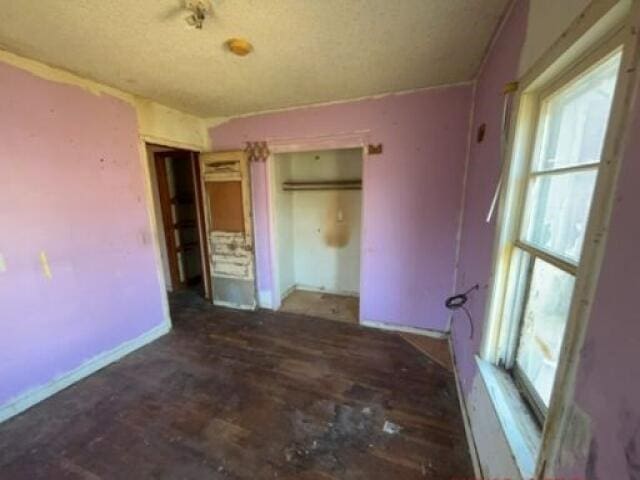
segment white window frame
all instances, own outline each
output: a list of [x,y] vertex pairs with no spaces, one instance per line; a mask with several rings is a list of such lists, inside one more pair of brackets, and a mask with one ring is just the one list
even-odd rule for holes
[[[524,181],[519,183],[517,197],[514,202],[513,236],[510,247],[511,252],[504,261],[511,263],[515,248],[531,256],[529,271],[525,274],[527,283],[530,282],[535,259],[539,259],[576,278],[581,261],[572,261],[543,250],[522,238],[522,229],[526,214],[526,204],[527,194],[531,186],[531,180],[536,176],[592,170],[596,170],[599,178],[601,162],[575,165],[539,172],[532,168],[540,147],[541,136],[539,131],[545,111],[547,99],[560,92],[569,84],[579,80],[614,56],[622,53],[622,36],[618,33],[581,60],[556,80],[545,86],[529,93],[532,105],[531,121],[527,127],[526,136],[523,171]],[[536,418],[542,424],[547,416],[547,409],[535,390],[523,373],[519,372],[515,360],[523,321],[521,312],[512,311],[507,304],[515,304],[519,310],[525,306],[529,287],[522,290],[526,298],[514,303],[515,292],[511,296],[507,291],[515,280],[509,278],[505,283],[505,292],[501,294],[500,323],[500,337],[497,344],[499,358],[498,363],[506,368],[513,376]],[[509,264],[506,270],[511,274]],[[588,219],[594,206],[593,202]]]
[[[521,472],[537,477],[550,475],[558,457],[562,437],[571,414],[574,386],[580,349],[584,340],[591,305],[604,252],[604,245],[613,202],[613,194],[627,131],[627,123],[638,78],[637,70],[639,50],[637,36],[632,31],[640,25],[640,8],[637,1],[604,2],[586,11],[579,21],[520,79],[518,92],[513,100],[514,118],[506,148],[506,188],[501,191],[490,296],[480,357],[488,363],[497,365],[507,356],[510,345],[505,333],[508,329],[502,325],[511,257],[520,233],[521,214],[524,210],[525,195],[535,143],[540,104],[545,92],[555,91],[563,85],[572,81],[617,50],[622,48],[622,58],[606,133],[580,262],[575,265],[565,261],[563,271],[572,270],[576,279],[560,357],[551,398],[541,431],[529,437],[539,436],[536,455],[531,461],[535,466],[535,472]],[[501,408],[505,408],[504,402],[500,405],[492,398],[499,417]],[[538,255],[545,261],[545,253],[538,251]],[[513,449],[507,429],[503,429]],[[556,257],[549,263],[558,266]],[[507,415],[514,419],[512,412]]]

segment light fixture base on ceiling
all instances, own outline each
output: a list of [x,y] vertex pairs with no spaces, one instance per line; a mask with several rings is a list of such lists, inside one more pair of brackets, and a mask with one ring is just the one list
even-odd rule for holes
[[252,44],[248,41],[242,38],[231,38],[226,41],[225,44],[229,51],[236,55],[241,56],[245,56],[249,54],[253,49]]

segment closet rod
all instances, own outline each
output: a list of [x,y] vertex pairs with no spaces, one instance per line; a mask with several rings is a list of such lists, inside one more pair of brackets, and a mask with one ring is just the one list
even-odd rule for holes
[[283,190],[287,191],[288,190],[361,190],[362,186],[361,180],[344,180],[342,181],[289,181],[283,182]]

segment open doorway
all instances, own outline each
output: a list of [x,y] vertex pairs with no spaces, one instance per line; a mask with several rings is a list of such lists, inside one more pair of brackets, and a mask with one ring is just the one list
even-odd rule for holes
[[273,154],[270,175],[271,186],[272,236],[274,240],[276,283],[275,287],[280,303],[280,310],[357,324],[359,320],[360,260],[362,195],[362,164],[363,154],[361,148],[316,151]]
[[170,147],[148,144],[147,149],[154,195],[157,229],[160,234],[160,246],[166,287],[169,292],[186,289],[191,290],[206,298],[210,298],[208,257],[202,208],[202,197],[198,153]]

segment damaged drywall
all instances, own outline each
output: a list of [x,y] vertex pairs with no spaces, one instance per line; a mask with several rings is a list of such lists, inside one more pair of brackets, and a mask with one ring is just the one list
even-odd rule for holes
[[640,480],[640,386],[637,381],[640,376],[640,363],[637,356],[640,351],[640,324],[637,320],[637,309],[635,299],[640,288],[640,262],[636,261],[638,242],[640,238],[640,218],[637,213],[640,191],[636,183],[640,177],[640,137],[634,133],[640,131],[640,103],[638,99],[640,84],[636,83],[635,102],[628,127],[628,141],[625,147],[618,180],[603,261],[583,347],[580,353],[574,398],[575,403],[590,417],[592,438],[590,450],[586,457],[577,458],[575,463],[561,462],[557,469],[557,473],[588,476],[586,478],[603,480],[617,478]]
[[13,326],[0,336],[0,420],[61,388],[68,372],[89,371],[92,367],[82,368],[95,358],[166,324],[161,285],[157,276],[154,250],[148,241],[151,228],[147,209],[143,165],[140,154],[136,109],[121,98],[105,94],[98,95],[84,88],[57,81],[51,81],[0,60],[3,94],[0,99],[0,178],[9,179],[0,190],[0,214],[4,228],[13,235],[2,239],[2,255],[9,268],[0,277],[0,302],[3,306],[2,320]]
[[[280,296],[285,297],[288,290],[294,288],[340,294],[357,295],[360,289],[360,266],[362,191],[358,189],[342,190],[332,187],[317,189],[296,189],[296,182],[314,182],[359,180],[362,175],[363,153],[361,148],[277,154],[273,157],[272,204],[276,234]],[[284,184],[291,185],[285,189]]]
[[0,62],[8,64],[29,72],[38,77],[54,82],[74,86],[94,95],[100,96],[104,95],[122,100],[135,108],[138,126],[137,130],[141,138],[152,143],[200,151],[210,150],[209,137],[206,129],[220,120],[215,119],[204,119],[131,94],[126,92],[47,65],[0,49]]
[[[373,99],[233,119],[210,130],[212,142],[218,150],[242,149],[247,141],[266,140],[283,145],[307,144],[316,139],[330,140],[356,134],[369,139],[362,144],[382,143],[384,147],[382,154],[365,157],[363,165],[361,268],[361,320],[370,322],[409,326],[443,331],[447,328],[448,314],[442,302],[451,292],[451,280],[455,258],[457,227],[455,220],[459,211],[471,96],[471,85],[459,85]],[[267,169],[264,162],[253,163],[251,169],[256,245],[257,280],[261,298],[272,297],[270,226]]]
[[[0,213],[6,226],[18,235],[2,245],[0,301],[6,307],[3,316],[19,327],[5,333],[0,342],[5,361],[0,362],[0,420],[17,413],[94,370],[169,330],[168,305],[164,293],[157,233],[152,227],[153,208],[144,139],[199,150],[207,149],[208,139],[201,119],[138,98],[130,94],[5,51],[0,51],[0,75],[6,95],[0,99],[0,146],[0,175],[12,180],[0,193],[7,210]],[[43,354],[33,358],[33,345]]]
[[[559,453],[554,465],[547,465],[547,471],[560,478],[581,478],[593,480],[618,479],[638,480],[640,476],[638,453],[640,422],[640,389],[637,384],[640,372],[637,354],[640,349],[640,329],[633,300],[640,288],[640,265],[635,262],[640,223],[637,213],[638,195],[637,180],[640,176],[640,138],[632,134],[625,150],[604,259],[583,349],[580,353],[573,404],[559,443]],[[501,93],[505,83],[516,80],[554,40],[554,31],[559,35],[578,16],[585,3],[581,0],[566,2],[532,2],[516,0],[496,37],[477,80],[472,133],[482,124],[486,124],[485,139],[480,143],[472,141],[468,161],[457,290],[463,291],[475,282],[489,286],[495,223],[487,224],[484,219],[499,172],[500,152]],[[520,478],[505,461],[508,448],[501,431],[489,413],[492,406],[486,393],[482,391],[474,357],[480,350],[488,291],[482,288],[470,297],[469,308],[477,334],[469,341],[467,324],[454,320],[452,336],[457,368],[466,398],[466,403],[484,474],[490,476]],[[630,132],[640,131],[640,107],[636,101]],[[482,440],[492,438],[492,445],[501,444],[494,452]],[[550,20],[553,25],[547,25],[550,12],[557,8],[562,10]],[[616,2],[599,2],[600,7]]]
[[582,459],[588,459],[597,454],[595,441],[591,435],[591,419],[579,406],[574,404],[568,417],[567,423],[561,443],[562,445],[559,456],[559,461],[561,465],[574,465]]

